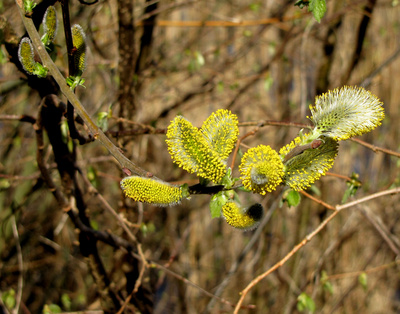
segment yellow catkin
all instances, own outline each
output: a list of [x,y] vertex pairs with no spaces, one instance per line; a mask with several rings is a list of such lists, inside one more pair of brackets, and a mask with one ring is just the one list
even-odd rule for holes
[[311,185],[322,176],[332,167],[338,152],[338,142],[328,137],[322,138],[322,144],[318,147],[314,149],[308,149],[296,156],[290,159],[285,163],[283,180],[285,185],[289,186],[296,191],[304,190],[311,186]]
[[35,63],[34,58],[34,53],[32,45],[30,39],[27,37],[23,37],[19,45],[18,54],[19,60],[23,67],[26,72],[32,75],[34,74],[36,61]]
[[349,86],[338,88],[316,97],[315,105],[310,107],[312,115],[311,120],[314,124],[316,128],[314,131],[330,137],[338,141],[348,139],[354,136],[365,134],[380,125],[385,116],[384,113],[383,104],[375,95],[361,87]]
[[260,204],[256,204],[252,206],[246,210],[241,209],[239,205],[235,202],[231,201],[222,206],[222,215],[226,220],[228,224],[236,228],[245,230],[249,230],[253,229],[257,227],[263,215],[263,209]]
[[179,186],[175,186],[168,183],[150,178],[146,178],[137,176],[130,176],[122,179],[120,185],[125,195],[139,202],[148,203],[161,206],[166,206],[178,204],[182,200],[183,196],[182,190]]
[[200,177],[210,180],[215,183],[219,183],[226,173],[227,169],[226,166],[218,154],[211,149],[202,136],[197,128],[193,126],[190,122],[181,116],[177,116],[171,123],[168,128],[166,136],[167,136],[166,142],[168,146],[168,150],[174,162],[190,173],[195,173]]
[[211,114],[203,124],[200,130],[201,133],[206,142],[213,151],[217,153],[219,157],[223,160],[227,158],[233,149],[236,143],[239,133],[237,116],[233,114],[229,110],[225,109],[220,109],[215,112]]
[[245,188],[259,194],[264,195],[268,192],[275,190],[278,185],[282,182],[283,170],[284,167],[281,159],[276,151],[269,146],[259,145],[259,146],[249,149],[242,158],[239,168],[241,175],[242,182]]
[[86,36],[81,26],[77,24],[76,24],[71,27],[73,45],[75,49],[76,49],[74,53],[74,62],[76,73],[80,76],[81,76],[86,66]]
[[55,6],[49,6],[47,9],[43,18],[43,28],[46,35],[47,33],[47,38],[49,42],[53,41],[56,35],[58,27],[58,23],[56,11],[54,7]]

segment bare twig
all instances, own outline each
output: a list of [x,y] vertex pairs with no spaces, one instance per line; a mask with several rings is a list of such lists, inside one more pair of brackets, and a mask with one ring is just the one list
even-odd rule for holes
[[325,278],[328,280],[335,280],[342,279],[350,277],[357,277],[362,274],[365,273],[369,274],[387,269],[396,266],[400,264],[400,260],[395,260],[395,261],[385,264],[375,267],[360,271],[349,272],[345,273],[330,275],[329,275]]
[[301,194],[312,200],[317,203],[322,205],[327,208],[331,210],[336,210],[334,206],[331,206],[331,205],[324,202],[323,201],[316,198],[308,193],[304,191],[299,191]]
[[379,222],[379,218],[370,211],[368,207],[364,206],[359,208],[360,211],[376,230],[392,251],[397,257],[400,253],[399,243],[395,243],[390,236],[390,233],[388,229],[387,231],[386,225],[385,227],[380,220]]
[[16,303],[15,307],[14,308],[11,313],[16,314],[18,314],[21,303],[22,296],[23,282],[23,260],[22,251],[19,238],[18,230],[17,228],[15,216],[13,215],[11,219],[12,227],[13,234],[16,245],[17,256],[18,262],[19,273],[18,280],[18,287],[17,292],[15,297]]
[[370,144],[357,138],[352,138],[351,140],[361,145],[370,149],[375,152],[381,152],[400,158],[400,153],[389,149],[379,147],[372,144]]
[[235,168],[234,167],[235,162],[236,158],[241,142],[248,137],[255,135],[258,131],[260,127],[257,126],[255,129],[247,133],[240,138],[238,140],[235,147],[233,154],[231,165],[231,169]]
[[82,177],[84,181],[89,188],[89,192],[96,196],[103,205],[106,210],[117,220],[119,224],[124,230],[130,239],[133,243],[137,243],[137,239],[136,238],[133,234],[124,220],[112,207],[102,195],[91,183],[87,178],[87,177],[83,175],[82,171],[80,171]]
[[249,283],[246,288],[241,291],[241,296],[236,306],[234,313],[238,313],[245,298],[249,291],[262,280],[274,271],[283,265],[298,251],[315,237],[321,230],[325,228],[328,223],[342,210],[368,201],[377,198],[387,195],[400,193],[400,188],[395,188],[393,189],[387,190],[375,193],[357,200],[341,205],[337,205],[334,212],[328,217],[313,231],[309,234],[299,243],[283,258],[265,272],[258,276]]

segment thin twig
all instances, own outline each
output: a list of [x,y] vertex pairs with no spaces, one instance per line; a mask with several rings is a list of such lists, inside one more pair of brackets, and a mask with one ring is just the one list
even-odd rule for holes
[[102,195],[91,183],[86,176],[84,176],[82,171],[80,171],[80,173],[85,183],[88,187],[89,189],[89,193],[95,195],[103,205],[104,208],[117,220],[119,224],[124,230],[130,239],[133,243],[137,243],[137,239],[136,238],[133,234],[124,220],[114,209],[107,201]]
[[299,243],[283,258],[265,272],[254,279],[241,291],[241,296],[236,306],[234,313],[238,313],[245,298],[249,291],[262,280],[274,271],[283,265],[298,251],[310,241],[338,214],[341,210],[355,206],[355,205],[363,203],[373,199],[392,194],[396,194],[400,193],[400,188],[396,188],[387,190],[375,193],[357,200],[341,205],[337,205],[334,212],[328,217],[313,231],[309,234]]
[[357,138],[352,138],[351,140],[361,145],[370,149],[375,152],[382,152],[400,158],[400,153],[389,149],[379,147],[372,144],[370,144]]
[[117,313],[118,314],[122,314],[124,310],[129,303],[133,295],[137,293],[140,286],[141,285],[145,270],[148,268],[148,264],[141,247],[141,246],[140,242],[137,246],[138,252],[142,262],[142,266],[137,280],[136,280],[134,288],[127,298],[125,300],[123,304]]
[[379,222],[377,217],[369,210],[367,211],[368,208],[360,207],[359,209],[360,211],[376,230],[379,234],[396,256],[400,255],[400,250],[398,244],[397,242],[397,244],[391,239],[389,230],[381,223]]
[[239,138],[237,142],[233,153],[232,160],[230,168],[233,169],[234,167],[235,162],[236,158],[241,142],[248,137],[252,136],[258,132],[259,128],[260,127],[258,127],[253,130],[247,133],[240,138]]
[[141,257],[142,267],[139,274],[138,278],[135,283],[134,290],[133,288],[133,293],[136,293],[141,285],[145,270],[149,267],[148,263],[147,263],[146,259],[142,250],[141,244],[139,244],[137,245],[139,256]]
[[[303,18],[304,14],[287,17],[277,18],[270,18],[255,20],[248,20],[226,21],[214,20],[200,21],[202,20],[184,21],[160,20],[155,22],[155,25],[163,27],[241,27],[266,25],[277,24],[297,20]],[[141,26],[145,23],[141,20],[136,23],[136,26]]]
[[308,193],[304,191],[300,191],[298,192],[310,199],[317,203],[322,205],[327,208],[334,211],[336,210],[335,207],[328,204],[323,201],[316,198]]
[[15,297],[16,303],[14,308],[11,313],[16,314],[18,314],[21,303],[22,298],[23,280],[23,260],[22,251],[20,243],[18,231],[16,223],[15,215],[14,214],[11,218],[12,229],[14,238],[16,245],[17,256],[18,262],[18,268],[19,272],[18,281],[18,287],[17,292]]
[[400,264],[400,260],[395,260],[395,261],[382,265],[361,271],[357,271],[344,273],[332,275],[329,275],[325,278],[328,280],[335,280],[358,276],[364,273],[370,274],[371,273],[377,272],[383,270],[396,266]]

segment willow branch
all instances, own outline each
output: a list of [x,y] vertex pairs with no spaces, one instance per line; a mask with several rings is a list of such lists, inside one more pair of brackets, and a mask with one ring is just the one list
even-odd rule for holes
[[138,176],[151,176],[151,174],[138,166],[124,156],[121,152],[92,120],[88,113],[74,93],[67,84],[66,80],[48,54],[32,21],[30,18],[25,17],[22,1],[16,0],[16,3],[19,9],[22,20],[31,40],[33,45],[38,53],[44,66],[48,68],[49,72],[57,83],[61,91],[72,105],[83,120],[95,139],[100,141],[101,143],[109,152],[119,162],[121,167],[128,169]]
[[304,246],[314,238],[335,216],[339,214],[341,210],[352,207],[358,204],[366,202],[373,199],[387,195],[400,193],[400,188],[395,188],[393,189],[387,190],[375,193],[357,200],[341,205],[335,206],[335,211],[328,217],[313,231],[309,234],[288,253],[284,258],[279,261],[265,272],[254,279],[249,283],[245,289],[241,291],[241,296],[236,306],[234,313],[237,314],[246,296],[251,289],[270,274],[283,265],[296,253]]

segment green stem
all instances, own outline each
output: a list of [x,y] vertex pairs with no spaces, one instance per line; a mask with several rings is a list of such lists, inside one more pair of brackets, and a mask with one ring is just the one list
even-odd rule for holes
[[93,121],[74,93],[67,84],[66,80],[48,54],[33,23],[32,19],[25,17],[22,1],[16,0],[16,3],[19,9],[22,20],[34,46],[39,55],[44,66],[48,68],[50,73],[59,86],[61,91],[84,121],[90,131],[93,135],[95,139],[99,140],[102,144],[120,164],[122,168],[127,168],[135,174],[141,176],[153,176],[148,172],[141,168],[124,156],[120,151]]

